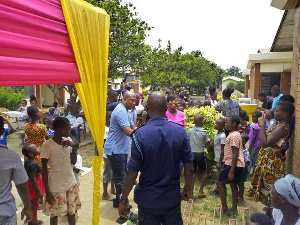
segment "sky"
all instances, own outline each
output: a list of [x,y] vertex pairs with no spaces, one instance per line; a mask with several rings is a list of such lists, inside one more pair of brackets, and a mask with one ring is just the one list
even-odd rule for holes
[[195,50],[200,50],[204,53],[204,57],[225,69],[235,65],[243,70],[245,70],[249,54],[253,53],[257,53],[258,49],[270,48],[272,44],[284,12],[270,6],[271,0],[187,0],[183,1],[175,0],[123,0],[122,4],[131,2],[136,7],[136,11],[139,13],[138,17],[147,22],[149,26],[154,27],[149,33],[146,43],[157,47],[158,39],[162,39],[162,46],[165,47],[169,39],[174,49],[180,46],[184,47],[184,52],[189,52]]

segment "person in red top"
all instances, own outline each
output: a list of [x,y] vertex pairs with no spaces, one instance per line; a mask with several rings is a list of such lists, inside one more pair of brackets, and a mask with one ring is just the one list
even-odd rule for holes
[[241,136],[238,130],[238,126],[240,122],[240,117],[232,115],[226,118],[225,129],[230,132],[226,140],[224,150],[224,156],[225,162],[219,173],[218,180],[218,184],[223,213],[227,213],[228,209],[226,197],[226,189],[225,184],[229,183],[232,191],[232,208],[229,210],[236,214],[237,214],[238,190],[238,185],[243,179],[243,169],[245,166],[243,153],[242,142]]

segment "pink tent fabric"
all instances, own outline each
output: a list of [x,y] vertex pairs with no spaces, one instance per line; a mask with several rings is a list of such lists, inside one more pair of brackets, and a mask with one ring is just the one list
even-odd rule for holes
[[80,82],[80,78],[72,48],[69,38],[60,2],[60,0],[32,0],[28,1],[22,0],[0,0],[0,86],[28,85],[43,84],[72,83]]

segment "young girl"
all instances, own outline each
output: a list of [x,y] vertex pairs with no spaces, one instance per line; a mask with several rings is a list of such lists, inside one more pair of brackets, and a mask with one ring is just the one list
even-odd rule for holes
[[[16,130],[9,120],[5,118],[2,116],[0,116],[0,144],[5,145],[3,146],[7,146],[7,136],[15,132]],[[8,124],[9,128],[4,128],[4,123],[6,122]]]
[[278,104],[276,108],[275,114],[275,118],[278,124],[270,128],[267,132],[265,127],[266,121],[264,114],[258,121],[260,128],[260,142],[261,148],[258,155],[256,165],[251,183],[252,187],[249,187],[248,194],[249,197],[254,196],[254,201],[258,202],[259,201],[266,206],[265,210],[267,214],[271,217],[271,191],[274,183],[279,179],[283,177],[286,172],[285,163],[285,158],[281,152],[282,148],[285,146],[289,136],[289,125],[288,125],[291,115],[293,115],[295,108],[293,104],[289,102],[283,102]]
[[260,128],[258,124],[258,120],[262,115],[263,114],[259,111],[255,111],[252,115],[252,119],[253,123],[252,123],[249,135],[249,151],[251,155],[251,160],[249,168],[248,172],[249,171],[250,173],[250,169],[253,168],[253,173],[254,171],[256,162],[259,150],[260,150],[260,140],[259,138]]
[[[47,128],[44,124],[40,124],[39,122],[41,115],[38,108],[35,106],[29,106],[27,110],[28,115],[30,118],[31,123],[26,123],[24,127],[24,130],[27,137],[27,143],[35,144],[39,149],[45,141],[45,140],[49,138],[49,134],[48,133]],[[36,162],[41,166],[41,162],[40,157],[38,154],[35,158]]]
[[[77,152],[74,143],[68,138],[70,133],[70,123],[68,119],[62,117],[58,117],[53,122],[54,135],[52,139],[45,142],[42,146],[41,159],[42,157],[42,172],[46,195],[46,198],[43,205],[43,212],[50,217],[50,225],[58,225],[58,216],[68,215],[68,219],[69,225],[76,225],[75,216],[76,211],[81,208],[81,204],[79,196],[78,184],[77,184],[73,170],[73,166],[76,162],[77,158]],[[50,167],[49,176],[47,172],[47,163]]]
[[246,133],[248,125],[247,121],[245,120],[246,116],[247,115],[245,110],[240,110],[239,115],[240,119],[240,123],[238,127],[238,129],[240,133],[241,134]]
[[36,225],[41,224],[44,222],[42,221],[38,221],[37,216],[37,212],[39,204],[39,203],[42,204],[43,200],[43,196],[45,192],[42,178],[41,169],[34,159],[36,155],[40,155],[40,152],[35,144],[26,144],[22,149],[22,154],[27,157],[28,160],[24,162],[24,167],[29,177],[28,184],[30,196],[31,205],[33,216],[33,218],[29,225]]

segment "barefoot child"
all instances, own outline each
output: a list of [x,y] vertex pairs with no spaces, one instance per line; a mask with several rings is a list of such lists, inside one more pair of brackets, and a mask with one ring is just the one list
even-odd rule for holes
[[225,184],[229,183],[231,188],[232,194],[232,207],[230,211],[236,214],[237,213],[238,191],[238,183],[242,181],[243,169],[245,166],[243,153],[241,136],[238,130],[238,126],[240,122],[240,118],[237,116],[230,116],[226,118],[225,127],[229,134],[226,140],[224,151],[225,162],[219,173],[218,182],[219,190],[223,213],[227,213],[228,209],[226,197],[226,191]]
[[[106,155],[103,150],[103,159],[104,163],[103,172],[103,191],[102,200],[105,200],[112,201],[114,198],[109,195],[108,192],[108,184],[111,183],[111,194],[115,194],[116,193],[115,190],[114,181],[112,177],[112,170],[108,159]],[[109,132],[111,113],[111,111],[107,111],[106,114],[106,124],[105,129],[104,144],[107,136]]]
[[[43,212],[50,217],[50,225],[58,225],[58,216],[63,216],[67,214],[69,225],[76,225],[75,214],[81,206],[78,187],[73,170],[73,166],[76,162],[77,158],[77,152],[74,143],[68,139],[70,132],[70,123],[68,119],[62,117],[58,117],[53,122],[54,136],[51,140],[47,140],[42,146],[41,156],[42,160],[42,171],[46,194],[46,199],[43,206]],[[50,167],[49,176],[47,172],[47,163]]]
[[[221,118],[217,120],[214,127],[217,131],[217,132],[214,137],[214,153],[215,157],[214,160],[216,164],[218,170],[219,172],[224,162],[224,148],[226,140],[225,127],[225,119],[223,118]],[[218,186],[216,186],[215,190],[210,193],[210,194],[215,195],[219,195],[219,193]]]
[[[190,141],[191,147],[194,157],[194,172],[193,177],[192,190],[194,190],[194,186],[197,176],[197,172],[201,173],[201,178],[199,194],[198,196],[201,198],[205,197],[206,195],[203,190],[207,174],[207,170],[206,159],[204,151],[204,146],[210,147],[210,140],[206,131],[202,128],[203,124],[203,116],[197,113],[194,117],[194,121],[195,127],[192,128],[188,130],[188,136]],[[191,197],[194,198],[193,194]]]
[[22,149],[22,154],[27,157],[28,160],[25,161],[24,166],[25,169],[29,177],[29,179],[27,183],[28,185],[30,197],[32,213],[33,213],[33,218],[29,225],[36,225],[41,224],[44,222],[42,221],[38,221],[37,215],[37,211],[39,206],[39,202],[41,205],[43,201],[43,196],[45,192],[42,176],[41,168],[40,167],[35,160],[35,156],[40,155],[40,152],[35,144],[26,144]]
[[243,154],[244,158],[245,166],[243,170],[243,177],[242,181],[238,184],[238,200],[241,201],[243,200],[244,190],[244,182],[248,181],[247,180],[248,174],[249,173],[248,169],[250,162],[250,154],[248,150],[245,146],[249,139],[249,136],[246,134],[242,134],[241,136],[242,140],[243,150]]

